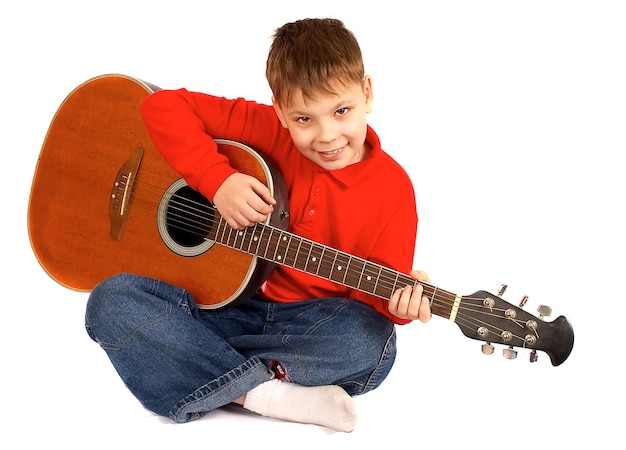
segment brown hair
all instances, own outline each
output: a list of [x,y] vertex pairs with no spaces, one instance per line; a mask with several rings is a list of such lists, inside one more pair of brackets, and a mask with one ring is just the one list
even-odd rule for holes
[[280,104],[288,104],[295,88],[301,90],[304,99],[310,99],[318,92],[334,93],[332,82],[338,82],[344,85],[354,82],[362,83],[364,76],[364,67],[360,47],[353,33],[346,28],[341,20],[326,18],[328,19],[304,19],[283,25],[275,31],[267,60],[266,77],[275,99]]

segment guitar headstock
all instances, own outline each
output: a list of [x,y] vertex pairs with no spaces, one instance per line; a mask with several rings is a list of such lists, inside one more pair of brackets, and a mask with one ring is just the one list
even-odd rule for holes
[[550,307],[539,307],[537,317],[491,293],[484,291],[479,291],[471,295],[462,297],[454,320],[466,336],[473,339],[484,341],[483,352],[489,354],[493,352],[493,344],[501,344],[505,346],[504,356],[511,359],[516,357],[516,348],[531,349],[531,363],[537,359],[537,351],[543,351],[549,356],[553,366],[558,366],[566,360],[572,351],[574,342],[574,335],[572,326],[565,317],[561,316],[551,322],[543,320],[550,314]]

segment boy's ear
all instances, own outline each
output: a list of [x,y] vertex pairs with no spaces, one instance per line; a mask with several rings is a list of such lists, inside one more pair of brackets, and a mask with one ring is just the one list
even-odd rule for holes
[[363,81],[363,91],[366,98],[366,112],[369,113],[373,110],[373,99],[374,98],[372,85],[372,81],[370,75],[366,75]]
[[282,126],[287,129],[287,124],[284,115],[283,111],[281,107],[276,100],[274,96],[272,96],[272,105]]

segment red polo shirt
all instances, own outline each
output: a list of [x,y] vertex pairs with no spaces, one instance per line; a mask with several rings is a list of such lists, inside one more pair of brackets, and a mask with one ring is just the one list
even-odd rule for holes
[[[340,170],[328,171],[304,157],[295,146],[287,130],[282,127],[272,107],[243,99],[231,100],[181,89],[173,91],[161,90],[149,96],[142,105],[142,114],[148,131],[164,158],[191,186],[211,200],[221,183],[235,171],[228,163],[227,158],[217,152],[217,146],[213,138],[229,139],[243,143],[271,157],[278,165],[287,186],[289,196],[290,232],[311,240],[405,273],[411,270],[418,222],[413,187],[407,174],[381,147],[376,133],[369,127],[366,138],[372,149],[364,160]],[[284,266],[278,266],[269,277],[260,294],[265,298],[280,302],[290,302],[316,298],[335,297],[353,298],[369,304],[398,324],[410,322],[388,313],[387,301]]]

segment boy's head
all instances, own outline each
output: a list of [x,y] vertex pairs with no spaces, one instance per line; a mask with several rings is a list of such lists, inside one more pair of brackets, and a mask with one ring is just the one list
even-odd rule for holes
[[362,160],[368,155],[370,148],[366,143],[367,129],[366,115],[372,110],[373,95],[371,78],[364,75],[364,68],[360,48],[353,34],[343,26],[341,21],[333,19],[306,19],[287,24],[277,30],[269,53],[266,74],[273,93],[272,103],[282,126],[287,128],[295,145],[304,156],[327,170],[338,170]]
[[360,47],[355,37],[339,19],[305,19],[286,24],[276,30],[267,60],[266,76],[276,102],[283,105],[288,105],[295,90],[300,91],[304,99],[310,99],[317,93],[336,93],[332,83],[338,83],[344,86],[351,83],[362,83],[365,73]]

